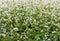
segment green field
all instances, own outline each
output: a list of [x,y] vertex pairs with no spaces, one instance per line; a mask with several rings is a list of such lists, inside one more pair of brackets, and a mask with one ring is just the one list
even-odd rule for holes
[[60,1],[58,0],[44,0],[46,1],[42,0],[12,0],[10,1],[6,0],[4,1],[0,1],[0,41],[60,41]]

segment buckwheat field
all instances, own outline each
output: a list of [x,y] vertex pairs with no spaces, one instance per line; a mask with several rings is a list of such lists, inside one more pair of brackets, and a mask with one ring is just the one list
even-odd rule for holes
[[0,41],[60,41],[60,0],[0,0]]

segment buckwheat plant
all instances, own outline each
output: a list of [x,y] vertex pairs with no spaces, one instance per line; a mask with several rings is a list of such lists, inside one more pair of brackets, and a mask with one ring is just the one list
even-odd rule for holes
[[60,0],[0,0],[0,41],[60,41]]

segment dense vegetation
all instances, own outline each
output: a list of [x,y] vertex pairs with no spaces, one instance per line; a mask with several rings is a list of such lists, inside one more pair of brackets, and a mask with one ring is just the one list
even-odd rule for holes
[[41,0],[24,0],[26,1],[22,0],[17,1],[19,0],[13,1],[15,0],[11,1],[13,0],[9,1],[5,0],[7,1],[2,1],[0,5],[0,41],[60,41],[60,1],[56,0],[45,0],[47,1]]

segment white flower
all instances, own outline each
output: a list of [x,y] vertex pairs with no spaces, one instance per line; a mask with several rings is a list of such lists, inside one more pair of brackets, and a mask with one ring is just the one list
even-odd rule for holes
[[43,32],[43,30],[40,31]]
[[21,40],[16,40],[19,41]]
[[6,37],[5,36],[7,35],[3,33],[1,33],[0,36]]
[[50,39],[47,40],[50,41]]
[[13,0],[17,3],[18,3],[18,0]]
[[12,30],[17,31],[18,31],[18,28],[17,27]]
[[11,36],[10,39],[11,37],[11,39],[15,37]]
[[52,33],[55,33],[57,31],[52,31]]

